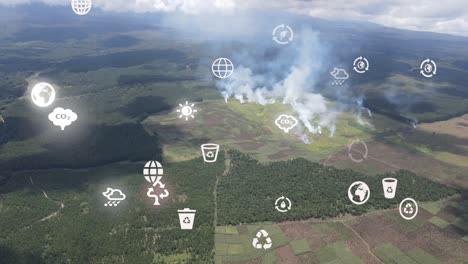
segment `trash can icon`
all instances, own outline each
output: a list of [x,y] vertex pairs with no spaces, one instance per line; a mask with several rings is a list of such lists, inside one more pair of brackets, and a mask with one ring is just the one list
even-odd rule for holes
[[201,145],[201,148],[203,156],[204,161],[208,163],[212,163],[216,162],[220,146],[218,144],[209,143]]
[[193,229],[193,227],[195,216],[196,210],[192,210],[188,208],[184,208],[183,210],[178,210],[180,226],[182,230],[189,230]]
[[398,180],[394,178],[384,178],[382,181],[383,189],[385,198],[389,199],[393,199],[395,197],[397,186]]

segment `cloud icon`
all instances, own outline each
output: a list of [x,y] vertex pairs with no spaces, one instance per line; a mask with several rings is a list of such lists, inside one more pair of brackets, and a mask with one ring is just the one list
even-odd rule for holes
[[292,116],[282,114],[275,120],[275,124],[281,129],[285,132],[288,133],[290,129],[294,128],[298,123],[297,119]]
[[329,73],[336,79],[339,80],[345,80],[349,78],[349,74],[345,71],[347,70],[337,68],[335,67],[332,72]]
[[121,201],[125,199],[126,197],[126,196],[121,190],[117,189],[107,188],[106,192],[101,193],[109,200],[112,201]]
[[78,119],[78,117],[76,113],[69,109],[64,109],[60,107],[56,107],[52,113],[50,113],[48,117],[50,121],[52,121],[55,126],[60,126],[62,131],[63,130],[64,130],[67,125],[68,127],[72,123]]

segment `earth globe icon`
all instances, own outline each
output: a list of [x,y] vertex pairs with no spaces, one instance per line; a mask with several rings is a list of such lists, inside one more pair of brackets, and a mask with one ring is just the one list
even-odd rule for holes
[[365,183],[361,181],[358,181],[353,183],[349,186],[348,193],[348,197],[353,204],[360,205],[366,203],[370,196],[370,191],[369,186]]
[[52,85],[42,82],[37,84],[32,88],[31,94],[31,98],[34,104],[40,107],[46,107],[51,105],[55,100],[56,94],[55,90]]
[[212,71],[215,76],[222,79],[227,78],[231,76],[234,70],[234,66],[232,62],[229,59],[225,58],[218,58],[213,62],[212,67]]
[[162,177],[164,173],[163,168],[163,167],[160,162],[156,161],[148,161],[145,165],[143,170],[143,174],[145,178],[146,181],[153,184],[157,181],[158,176]]
[[71,0],[71,6],[74,12],[78,15],[85,15],[91,10],[92,6],[92,0]]

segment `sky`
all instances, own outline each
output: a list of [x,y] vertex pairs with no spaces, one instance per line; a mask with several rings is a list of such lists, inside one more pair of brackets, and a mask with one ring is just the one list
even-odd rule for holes
[[[343,0],[222,0],[93,0],[93,5],[108,11],[161,12],[180,12],[192,14],[202,14],[208,12],[239,12],[246,9],[258,9],[273,8],[295,13],[333,20],[365,21],[396,28],[420,31],[427,31],[457,35],[468,36],[468,1],[464,0]],[[0,0],[1,5],[10,5],[23,4],[33,2],[44,2],[51,5],[69,5],[71,0]]]

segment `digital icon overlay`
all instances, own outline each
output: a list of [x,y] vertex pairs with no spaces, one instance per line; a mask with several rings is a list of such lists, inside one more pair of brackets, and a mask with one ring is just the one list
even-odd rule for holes
[[278,211],[283,213],[289,211],[291,208],[292,204],[289,198],[282,196],[278,198],[277,199],[275,202],[275,209]]
[[256,249],[262,249],[266,250],[272,247],[272,240],[269,236],[268,232],[267,231],[262,229],[263,230],[259,230],[254,238],[253,238],[252,242],[252,246]]
[[161,180],[164,174],[163,166],[157,161],[148,161],[145,165],[143,171],[144,176],[146,181],[152,185],[152,187],[149,187],[147,191],[147,196],[154,199],[153,205],[157,206],[161,204],[159,201],[169,196],[169,193],[167,189],[165,189],[165,184],[163,184]]
[[276,126],[281,129],[286,133],[287,133],[293,128],[298,125],[298,121],[295,117],[283,114],[281,114],[275,121]]
[[71,5],[72,9],[75,13],[76,14],[82,16],[82,15],[86,15],[91,10],[92,6],[92,0],[71,0]]
[[212,72],[217,78],[224,79],[230,77],[234,71],[234,66],[230,59],[224,58],[218,58],[213,62],[212,67]]
[[185,208],[182,210],[178,210],[179,220],[180,226],[182,230],[192,230],[195,218],[196,210],[193,210],[189,208]]
[[367,184],[361,181],[356,181],[349,186],[348,191],[348,197],[351,202],[357,205],[361,205],[366,203],[370,196],[370,190]]
[[205,162],[209,163],[213,163],[217,161],[217,159],[220,147],[218,144],[210,143],[205,144],[201,145],[201,149],[204,161]]
[[398,180],[395,178],[385,178],[383,179],[382,180],[382,184],[384,193],[384,197],[387,199],[392,199],[395,197],[397,188]]
[[186,121],[190,120],[188,119],[190,118],[194,119],[195,118],[194,113],[196,113],[199,111],[193,107],[196,106],[192,103],[188,103],[190,102],[186,101],[185,104],[179,104],[179,109],[177,109],[177,112],[180,113],[179,118],[185,118]]
[[274,28],[273,33],[272,31],[273,40],[277,43],[281,45],[285,45],[288,44],[293,41],[294,37],[294,33],[291,27],[283,24],[281,24]]
[[34,104],[40,107],[47,107],[51,105],[55,100],[56,96],[56,93],[54,87],[48,83],[42,82],[37,84],[32,88],[31,93],[31,98]]
[[403,219],[404,218],[406,220],[411,220],[415,218],[417,216],[418,212],[418,205],[416,201],[414,199],[410,198],[404,198],[406,199],[402,200],[399,206],[399,212]]
[[435,62],[435,61],[432,60],[428,58],[420,63],[420,72],[424,77],[429,78],[430,78],[437,74],[437,66]]
[[361,57],[356,58],[353,63],[353,67],[354,71],[360,74],[367,72],[369,69],[369,64],[368,60],[364,57],[360,56]]
[[349,74],[347,73],[345,69],[334,67],[333,71],[330,72],[330,73],[334,78],[334,82],[333,80],[332,85],[343,85],[344,82],[349,78]]
[[[348,157],[353,161],[357,163],[363,162],[364,160],[368,158],[368,149],[367,144],[363,141],[359,139],[354,139],[348,146]],[[352,147],[357,145],[361,145],[362,147],[362,151],[358,151],[358,150],[359,149],[355,148]],[[353,155],[353,150],[356,153],[354,154]],[[361,155],[358,157],[357,153]]]
[[108,207],[107,206],[111,207],[114,206],[118,206],[121,201],[125,200],[126,196],[120,189],[114,189],[107,187],[107,190],[101,194],[109,200],[104,205],[104,206]]
[[76,113],[69,109],[65,109],[60,107],[56,107],[48,116],[49,120],[56,126],[60,127],[62,131],[68,126],[78,119],[78,117]]

